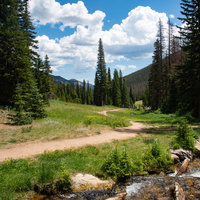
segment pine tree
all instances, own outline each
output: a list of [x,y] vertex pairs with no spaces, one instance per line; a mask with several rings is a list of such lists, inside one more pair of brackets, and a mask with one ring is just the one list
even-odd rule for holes
[[132,86],[130,86],[129,93],[130,101],[131,99],[131,104],[135,104],[136,99],[134,94],[133,91]]
[[112,81],[111,77],[110,68],[108,68],[108,76],[107,91],[107,103],[108,105],[112,105]]
[[82,104],[85,104],[87,102],[86,91],[86,83],[84,78],[83,82],[82,93],[81,97],[82,95]]
[[125,81],[123,81],[122,90],[121,94],[121,98],[122,106],[123,104],[125,108],[128,108],[130,106],[130,102],[128,93]]
[[[107,78],[106,65],[104,55],[104,51],[102,41],[100,37],[99,41],[98,54],[97,63],[97,67],[95,81],[95,85],[97,82],[98,86],[98,93],[100,94],[96,94],[99,96],[100,95],[101,102],[100,103],[98,99],[96,102],[96,96],[95,99],[95,104],[99,106],[101,105],[101,106],[105,105],[106,96],[107,84]],[[95,96],[97,91],[97,89],[95,92]]]
[[121,105],[121,95],[120,88],[119,77],[118,72],[115,68],[114,73],[114,75],[112,83],[112,97],[113,105],[116,106],[120,107]]
[[181,13],[185,17],[179,18],[183,23],[187,23],[185,27],[179,27],[180,31],[181,37],[184,41],[182,48],[185,53],[187,53],[187,61],[182,65],[177,68],[179,71],[178,80],[179,78],[179,90],[180,90],[182,110],[186,112],[191,112],[194,116],[198,116],[200,122],[200,33],[200,0],[182,0],[181,6],[182,10]]
[[160,55],[159,57],[159,50],[160,44],[159,46],[159,42],[158,38],[154,44],[154,48],[155,48],[153,59],[153,63],[150,69],[150,73],[148,83],[150,95],[150,99],[152,109],[154,110],[158,109],[159,105],[160,94],[160,90],[157,89],[160,88],[160,80],[158,75],[159,71],[158,71]]

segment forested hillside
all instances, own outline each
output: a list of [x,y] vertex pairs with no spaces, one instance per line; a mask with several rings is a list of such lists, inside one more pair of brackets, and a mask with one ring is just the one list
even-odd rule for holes
[[134,95],[135,93],[136,98],[140,98],[143,94],[145,90],[148,85],[148,82],[150,70],[151,65],[148,66],[142,69],[130,74],[126,76],[124,76],[124,78],[126,85],[128,88],[129,90],[130,86],[131,86],[133,90]]

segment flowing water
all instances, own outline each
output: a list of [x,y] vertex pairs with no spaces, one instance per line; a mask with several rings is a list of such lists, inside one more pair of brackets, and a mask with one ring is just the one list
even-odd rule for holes
[[175,177],[177,170],[175,173],[167,175],[160,175],[142,176],[138,176],[128,179],[125,183],[121,183],[116,186],[112,191],[106,192],[91,192],[83,193],[65,194],[53,196],[38,196],[37,200],[64,200],[68,199],[73,200],[103,200],[115,195],[115,194],[126,189],[127,195],[125,198],[127,200],[136,200],[140,199],[141,200],[145,199],[154,200],[173,200],[172,193],[172,187],[174,182],[178,182],[185,193],[186,197],[186,200],[200,199],[200,159],[196,159],[193,163],[189,165],[188,173],[182,175],[178,177]]

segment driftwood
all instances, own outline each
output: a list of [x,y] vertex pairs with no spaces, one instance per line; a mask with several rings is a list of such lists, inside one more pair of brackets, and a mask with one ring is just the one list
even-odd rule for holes
[[123,191],[119,193],[114,196],[107,199],[105,200],[123,200],[123,199],[127,194],[127,192],[125,191]]
[[176,177],[184,173],[185,172],[186,172],[188,165],[190,161],[190,159],[186,158],[182,164],[182,165],[177,174],[176,173]]

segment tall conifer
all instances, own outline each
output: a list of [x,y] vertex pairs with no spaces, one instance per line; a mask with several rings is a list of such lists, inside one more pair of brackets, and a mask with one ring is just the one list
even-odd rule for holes
[[107,74],[106,65],[105,61],[104,54],[103,44],[101,38],[99,40],[98,54],[97,61],[97,67],[96,74],[97,78],[95,78],[95,85],[97,80],[98,82],[98,92],[100,96],[101,102],[97,101],[96,100],[95,104],[100,106],[101,105],[105,105],[106,96],[107,82]]

